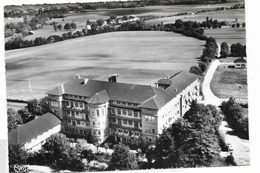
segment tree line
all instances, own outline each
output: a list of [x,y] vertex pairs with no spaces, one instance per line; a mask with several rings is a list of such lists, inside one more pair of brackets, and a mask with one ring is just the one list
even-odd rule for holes
[[248,140],[249,136],[248,122],[248,118],[249,117],[245,116],[245,111],[244,111],[242,106],[236,102],[236,101],[232,96],[228,101],[224,101],[221,106],[221,109],[222,111],[225,115],[227,119],[227,121],[231,128],[235,130],[237,132],[243,134]]

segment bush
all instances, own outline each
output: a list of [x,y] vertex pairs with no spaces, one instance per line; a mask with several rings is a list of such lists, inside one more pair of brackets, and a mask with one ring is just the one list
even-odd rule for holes
[[190,69],[190,73],[196,74],[197,75],[201,75],[202,73],[201,69],[197,66],[192,66]]

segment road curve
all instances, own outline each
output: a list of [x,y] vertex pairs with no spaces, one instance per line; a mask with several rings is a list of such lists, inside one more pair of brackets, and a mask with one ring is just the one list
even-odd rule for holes
[[[228,125],[226,121],[222,121],[219,130],[225,135],[225,139],[226,143],[229,143],[234,147],[233,156],[235,160],[238,165],[249,165],[250,163],[250,151],[249,140],[239,138],[239,137],[233,134],[233,130],[232,129],[228,127]],[[202,103],[207,104],[211,104],[217,106],[221,105],[222,102],[227,100],[229,99],[222,99],[215,96],[212,92],[210,87],[210,83],[213,77],[214,73],[219,65],[234,65],[234,63],[222,63],[218,60],[213,60],[204,78],[204,80],[202,86],[202,90],[204,97],[204,101],[203,99]],[[222,114],[223,114],[221,110],[220,112]]]

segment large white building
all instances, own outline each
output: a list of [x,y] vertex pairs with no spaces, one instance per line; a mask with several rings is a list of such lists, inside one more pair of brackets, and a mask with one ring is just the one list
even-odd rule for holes
[[109,135],[113,135],[117,141],[126,143],[139,144],[142,140],[146,142],[153,143],[164,128],[169,127],[177,118],[182,116],[189,108],[189,104],[192,100],[196,100],[200,99],[200,84],[198,76],[184,71],[182,71],[157,82],[155,87],[144,85],[121,83],[117,82],[117,76],[110,77],[108,81],[91,80],[86,78],[81,78],[78,76],[70,81],[47,92],[48,96],[48,102],[51,110],[63,120],[62,125],[62,132],[69,134],[76,134],[84,137],[89,133],[102,143]]
[[60,132],[61,128],[61,120],[51,113],[46,113],[45,115],[39,116],[33,120],[32,120],[25,124],[19,126],[15,129],[11,130],[8,134],[8,144],[11,145],[21,145],[23,149],[27,150],[28,151],[36,151],[40,149],[45,142],[47,138],[51,136],[53,134]]

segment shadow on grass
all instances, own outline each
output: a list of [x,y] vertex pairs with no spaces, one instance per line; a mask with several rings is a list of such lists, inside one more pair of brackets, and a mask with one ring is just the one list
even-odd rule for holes
[[230,135],[239,137],[241,139],[249,140],[249,137],[248,136],[235,131],[227,131],[227,134]]

